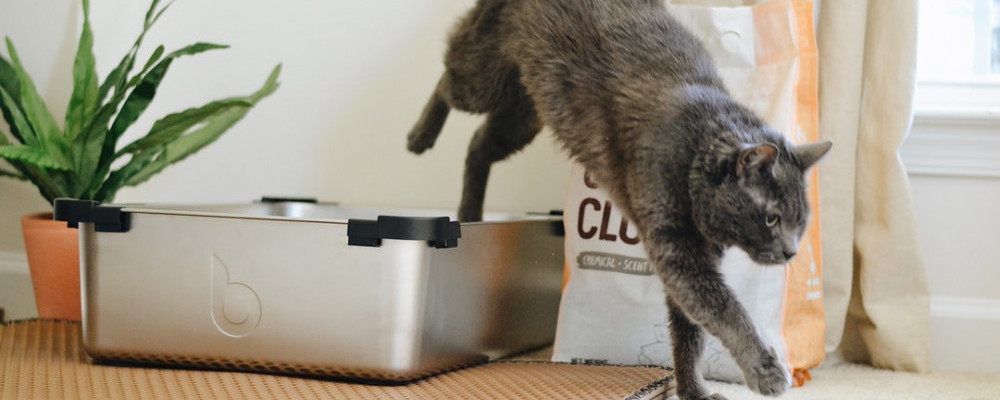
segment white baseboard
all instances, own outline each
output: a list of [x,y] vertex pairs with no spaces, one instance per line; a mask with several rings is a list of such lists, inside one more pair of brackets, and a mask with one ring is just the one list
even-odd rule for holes
[[0,252],[0,274],[29,274],[28,265],[26,255],[22,252]]
[[995,345],[996,338],[1000,336],[1000,299],[940,297],[931,297],[931,356],[932,368],[937,371],[952,371],[990,373],[1000,373],[1000,364],[996,360],[1000,359],[1000,347]]
[[0,252],[0,308],[4,309],[4,317],[8,320],[35,318],[37,314],[29,270],[25,254],[20,252]]
[[931,298],[931,316],[937,318],[952,318],[1000,321],[1000,300],[994,299],[945,297],[936,296]]

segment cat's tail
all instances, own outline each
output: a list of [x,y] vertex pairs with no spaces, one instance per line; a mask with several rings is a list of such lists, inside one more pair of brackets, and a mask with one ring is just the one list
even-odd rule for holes
[[447,76],[443,75],[427,103],[420,117],[407,136],[407,146],[408,150],[416,154],[420,154],[433,146],[449,114],[450,108],[442,95],[442,91],[444,88],[446,77]]

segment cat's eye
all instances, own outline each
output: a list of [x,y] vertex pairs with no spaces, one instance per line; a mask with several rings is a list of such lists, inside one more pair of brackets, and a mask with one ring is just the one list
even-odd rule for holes
[[777,225],[780,221],[780,216],[776,214],[768,214],[765,219],[765,223],[767,227],[773,227]]

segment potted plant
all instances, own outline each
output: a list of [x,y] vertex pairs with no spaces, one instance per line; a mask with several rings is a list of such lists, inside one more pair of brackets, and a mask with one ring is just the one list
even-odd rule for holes
[[[0,132],[0,155],[12,168],[0,165],[0,176],[30,181],[50,204],[61,197],[110,202],[121,188],[142,183],[166,167],[196,152],[214,141],[245,116],[254,105],[277,89],[280,65],[275,67],[262,87],[252,94],[224,99],[164,116],[155,122],[146,134],[123,146],[118,141],[148,107],[171,64],[179,58],[229,46],[209,43],[196,43],[168,53],[160,45],[141,64],[137,55],[145,35],[167,8],[153,0],[144,18],[142,30],[132,47],[100,83],[96,71],[88,0],[82,0],[84,19],[73,68],[73,88],[64,123],[60,126],[51,115],[20,60],[11,39],[5,38],[9,60],[0,54],[0,108],[10,132]],[[78,249],[76,232],[51,219],[51,214],[25,216],[22,220],[29,263],[40,317],[80,320]],[[70,258],[60,267],[47,267],[41,263],[57,257]],[[51,278],[62,280],[49,290],[43,280]],[[56,309],[56,303],[66,303],[67,309]],[[68,298],[51,300],[51,294]],[[44,237],[38,238],[31,236],[40,232]]]

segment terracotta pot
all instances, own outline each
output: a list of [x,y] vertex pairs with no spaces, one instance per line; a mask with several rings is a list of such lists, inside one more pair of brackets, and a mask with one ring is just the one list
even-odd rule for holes
[[39,317],[45,319],[81,320],[79,249],[78,230],[67,227],[65,222],[52,220],[52,212],[25,215],[21,221],[25,245]]

